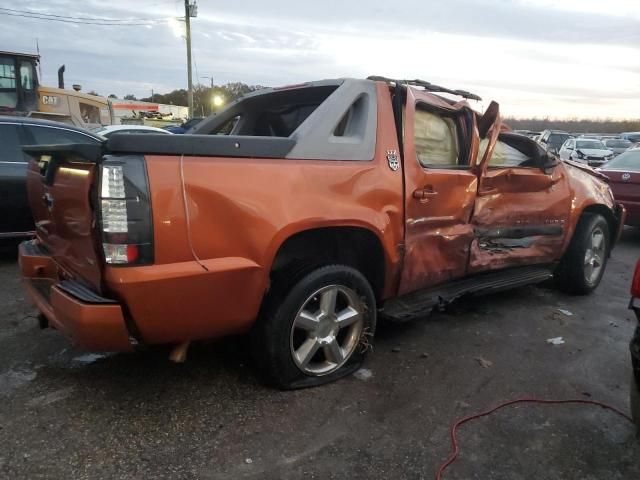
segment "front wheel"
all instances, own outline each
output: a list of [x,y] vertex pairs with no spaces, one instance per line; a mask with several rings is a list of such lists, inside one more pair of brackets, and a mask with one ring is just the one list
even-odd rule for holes
[[600,214],[589,214],[582,215],[579,221],[570,244],[561,261],[555,274],[558,287],[567,293],[584,295],[593,291],[599,284],[603,276],[609,253],[610,236],[608,223]]
[[261,316],[252,333],[252,347],[257,366],[270,384],[285,389],[303,388],[328,383],[355,371],[362,363],[370,346],[376,323],[376,307],[375,298],[370,284],[362,274],[353,268],[341,265],[329,265],[292,278],[275,279]]

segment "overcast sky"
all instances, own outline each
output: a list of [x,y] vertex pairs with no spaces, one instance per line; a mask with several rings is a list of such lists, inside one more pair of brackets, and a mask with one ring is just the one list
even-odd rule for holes
[[[640,0],[406,0],[402,2],[339,0],[306,1],[302,0],[199,0],[198,17],[192,20],[195,82],[210,83],[204,76],[213,76],[216,84],[235,81],[272,86],[323,78],[362,77],[374,74],[397,78],[419,78],[480,94],[485,100],[478,108],[495,98],[506,115],[523,116],[640,118]],[[152,88],[159,93],[186,87],[185,41],[180,37],[179,22],[163,20],[152,26],[104,26],[71,24],[0,15],[0,50],[34,52],[37,37],[42,57],[43,84],[56,86],[58,65],[66,64],[66,81],[103,94],[149,96]],[[184,15],[184,0],[24,0],[20,2],[0,0],[0,7],[60,15],[117,18],[169,18]]]

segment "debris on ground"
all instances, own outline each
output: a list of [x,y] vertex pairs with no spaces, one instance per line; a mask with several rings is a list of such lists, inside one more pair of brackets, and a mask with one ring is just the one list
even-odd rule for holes
[[570,311],[565,309],[559,308],[557,308],[557,311],[567,316],[573,316],[573,313]]
[[372,371],[370,369],[362,368],[358,370],[353,374],[357,379],[365,381],[371,378],[373,375]]
[[426,352],[422,352],[420,356],[422,358],[427,358],[431,355],[430,354]]
[[246,458],[245,461],[246,464],[252,464],[253,462],[251,458]]
[[397,353],[401,351],[402,350],[398,347],[394,347],[390,350],[394,353]]
[[545,341],[549,344],[556,345],[561,345],[565,343],[565,340],[562,338],[564,337],[556,337],[548,339]]
[[475,357],[474,359],[478,362],[481,367],[485,368],[489,368],[493,366],[493,362],[490,361],[482,357]]

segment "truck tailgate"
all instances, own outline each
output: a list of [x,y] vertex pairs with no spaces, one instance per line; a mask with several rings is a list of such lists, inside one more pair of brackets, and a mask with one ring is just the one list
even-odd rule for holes
[[[91,161],[74,151],[71,144],[64,148],[28,147],[24,149],[33,156],[27,171],[27,186],[29,202],[36,226],[36,234],[40,244],[46,248],[59,267],[61,276],[79,281],[99,292],[101,288],[101,271],[97,248],[99,236],[97,232],[92,199],[94,179],[97,174],[97,160]],[[96,148],[96,159],[100,158]]]

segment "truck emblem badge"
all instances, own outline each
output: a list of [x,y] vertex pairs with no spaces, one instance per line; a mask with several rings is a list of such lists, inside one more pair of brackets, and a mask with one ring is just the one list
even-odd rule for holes
[[387,150],[386,157],[388,162],[389,168],[393,171],[397,171],[399,168],[399,164],[398,155],[396,150]]
[[629,181],[631,177],[630,173],[623,173],[621,177],[623,181]]

